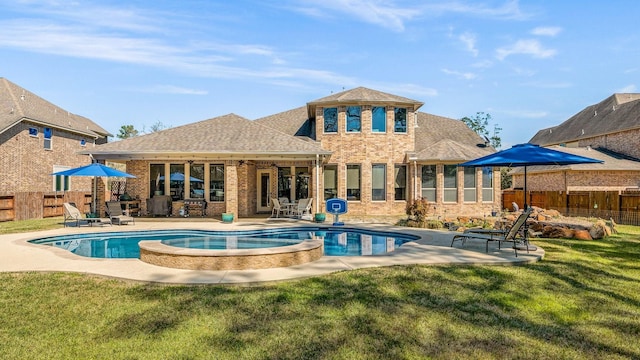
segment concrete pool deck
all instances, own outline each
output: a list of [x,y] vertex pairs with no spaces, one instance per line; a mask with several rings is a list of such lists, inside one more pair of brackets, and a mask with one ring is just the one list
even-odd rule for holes
[[[347,223],[344,227],[374,230],[400,232],[420,236],[420,240],[405,244],[395,251],[386,255],[350,257],[325,257],[313,262],[295,266],[253,270],[187,270],[163,267],[145,263],[137,259],[98,259],[79,256],[66,250],[46,245],[30,244],[29,240],[52,236],[92,232],[130,231],[176,229],[226,230],[246,230],[319,225],[311,222],[261,219],[241,219],[229,225],[216,220],[200,221],[173,221],[167,218],[160,221],[140,218],[134,224],[118,226],[68,227],[36,232],[0,235],[0,272],[76,272],[137,281],[173,284],[247,284],[296,279],[322,275],[340,271],[383,266],[420,264],[453,264],[514,265],[535,262],[544,257],[544,250],[538,246],[537,251],[518,251],[517,258],[513,249],[508,245],[498,249],[497,244],[489,243],[489,252],[485,253],[485,242],[470,240],[464,246],[459,242],[450,247],[454,232],[409,228],[377,223]],[[319,226],[329,226],[329,222]]]

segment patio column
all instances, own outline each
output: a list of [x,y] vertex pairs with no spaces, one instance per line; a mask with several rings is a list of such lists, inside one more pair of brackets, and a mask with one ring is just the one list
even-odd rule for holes
[[237,219],[238,213],[238,165],[237,161],[227,161],[225,165],[225,213],[233,213],[235,218]]

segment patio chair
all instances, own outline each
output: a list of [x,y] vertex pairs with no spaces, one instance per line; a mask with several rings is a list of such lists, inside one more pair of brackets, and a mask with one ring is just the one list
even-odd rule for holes
[[80,220],[88,223],[91,227],[93,223],[107,224],[112,225],[111,220],[107,218],[88,218],[72,203],[63,203],[64,218],[63,223],[65,228],[67,225],[67,220],[76,220],[76,227],[80,226]]
[[302,218],[308,215],[310,218],[311,214],[311,207],[313,198],[308,198],[306,199],[300,199],[298,203],[298,205],[293,211],[293,215],[297,217]]
[[120,201],[105,201],[106,207],[106,211],[112,223],[115,222],[119,225],[127,224],[132,221],[135,225],[135,220],[132,216],[124,215]]
[[276,198],[271,198],[272,202],[272,213],[271,217],[273,217],[275,214],[275,217],[279,217],[281,213],[285,213],[285,209],[281,206],[280,201]]
[[486,241],[486,252],[488,252],[488,246],[489,242],[494,241],[498,242],[499,250],[501,247],[501,242],[512,242],[516,257],[517,257],[517,251],[516,242],[524,241],[528,251],[528,238],[525,233],[518,238],[519,234],[525,223],[531,213],[532,209],[530,208],[521,213],[521,214],[514,222],[512,226],[508,230],[486,229],[469,229],[461,234],[454,235],[451,244],[451,248],[456,240],[460,240],[464,246],[466,240],[473,239]]

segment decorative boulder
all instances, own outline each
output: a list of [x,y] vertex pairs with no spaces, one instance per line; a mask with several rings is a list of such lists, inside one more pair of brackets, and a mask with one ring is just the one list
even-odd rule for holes
[[573,239],[574,238],[580,240],[593,240],[593,239],[588,230],[578,229],[574,231]]
[[607,228],[606,224],[603,220],[599,220],[593,225],[589,231],[590,235],[593,239],[600,239],[604,237],[607,231],[604,229]]

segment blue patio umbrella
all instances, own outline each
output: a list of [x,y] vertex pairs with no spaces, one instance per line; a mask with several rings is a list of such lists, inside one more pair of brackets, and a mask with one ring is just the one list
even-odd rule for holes
[[59,176],[77,176],[110,177],[116,177],[135,178],[135,176],[121,171],[107,166],[99,163],[92,163],[92,164],[80,167],[57,172],[50,175]]
[[604,161],[571,154],[543,147],[529,143],[521,144],[515,145],[510,148],[476,159],[461,164],[459,165],[464,167],[491,166],[524,167],[524,193],[525,195],[524,208],[527,209],[527,166],[546,165],[564,165],[594,163],[601,163]]
[[[506,149],[483,157],[460,164],[460,166],[467,167],[490,166],[524,167],[524,192],[525,196],[524,205],[524,209],[528,208],[527,199],[527,167],[539,165],[564,165],[594,163],[601,163],[604,161],[571,154],[564,152],[542,147],[529,143],[513,145],[510,149]],[[524,224],[524,247],[528,250],[536,250],[535,246],[530,246],[528,242],[528,226],[526,221]]]
[[[170,181],[185,181],[185,176],[183,173],[179,173],[175,172],[177,173],[171,173],[170,176]],[[190,176],[190,181],[193,182],[203,182],[203,180],[193,177]],[[160,180],[164,180],[164,176],[160,176],[159,179]]]
[[[79,176],[102,177],[116,177],[135,178],[135,176],[107,166],[103,164],[97,163],[92,163],[92,164],[76,168],[61,171],[53,173],[50,175],[59,176]],[[94,195],[93,198],[93,211],[96,212],[96,200]],[[96,191],[94,187],[94,192]],[[95,188],[95,181],[94,186]]]

